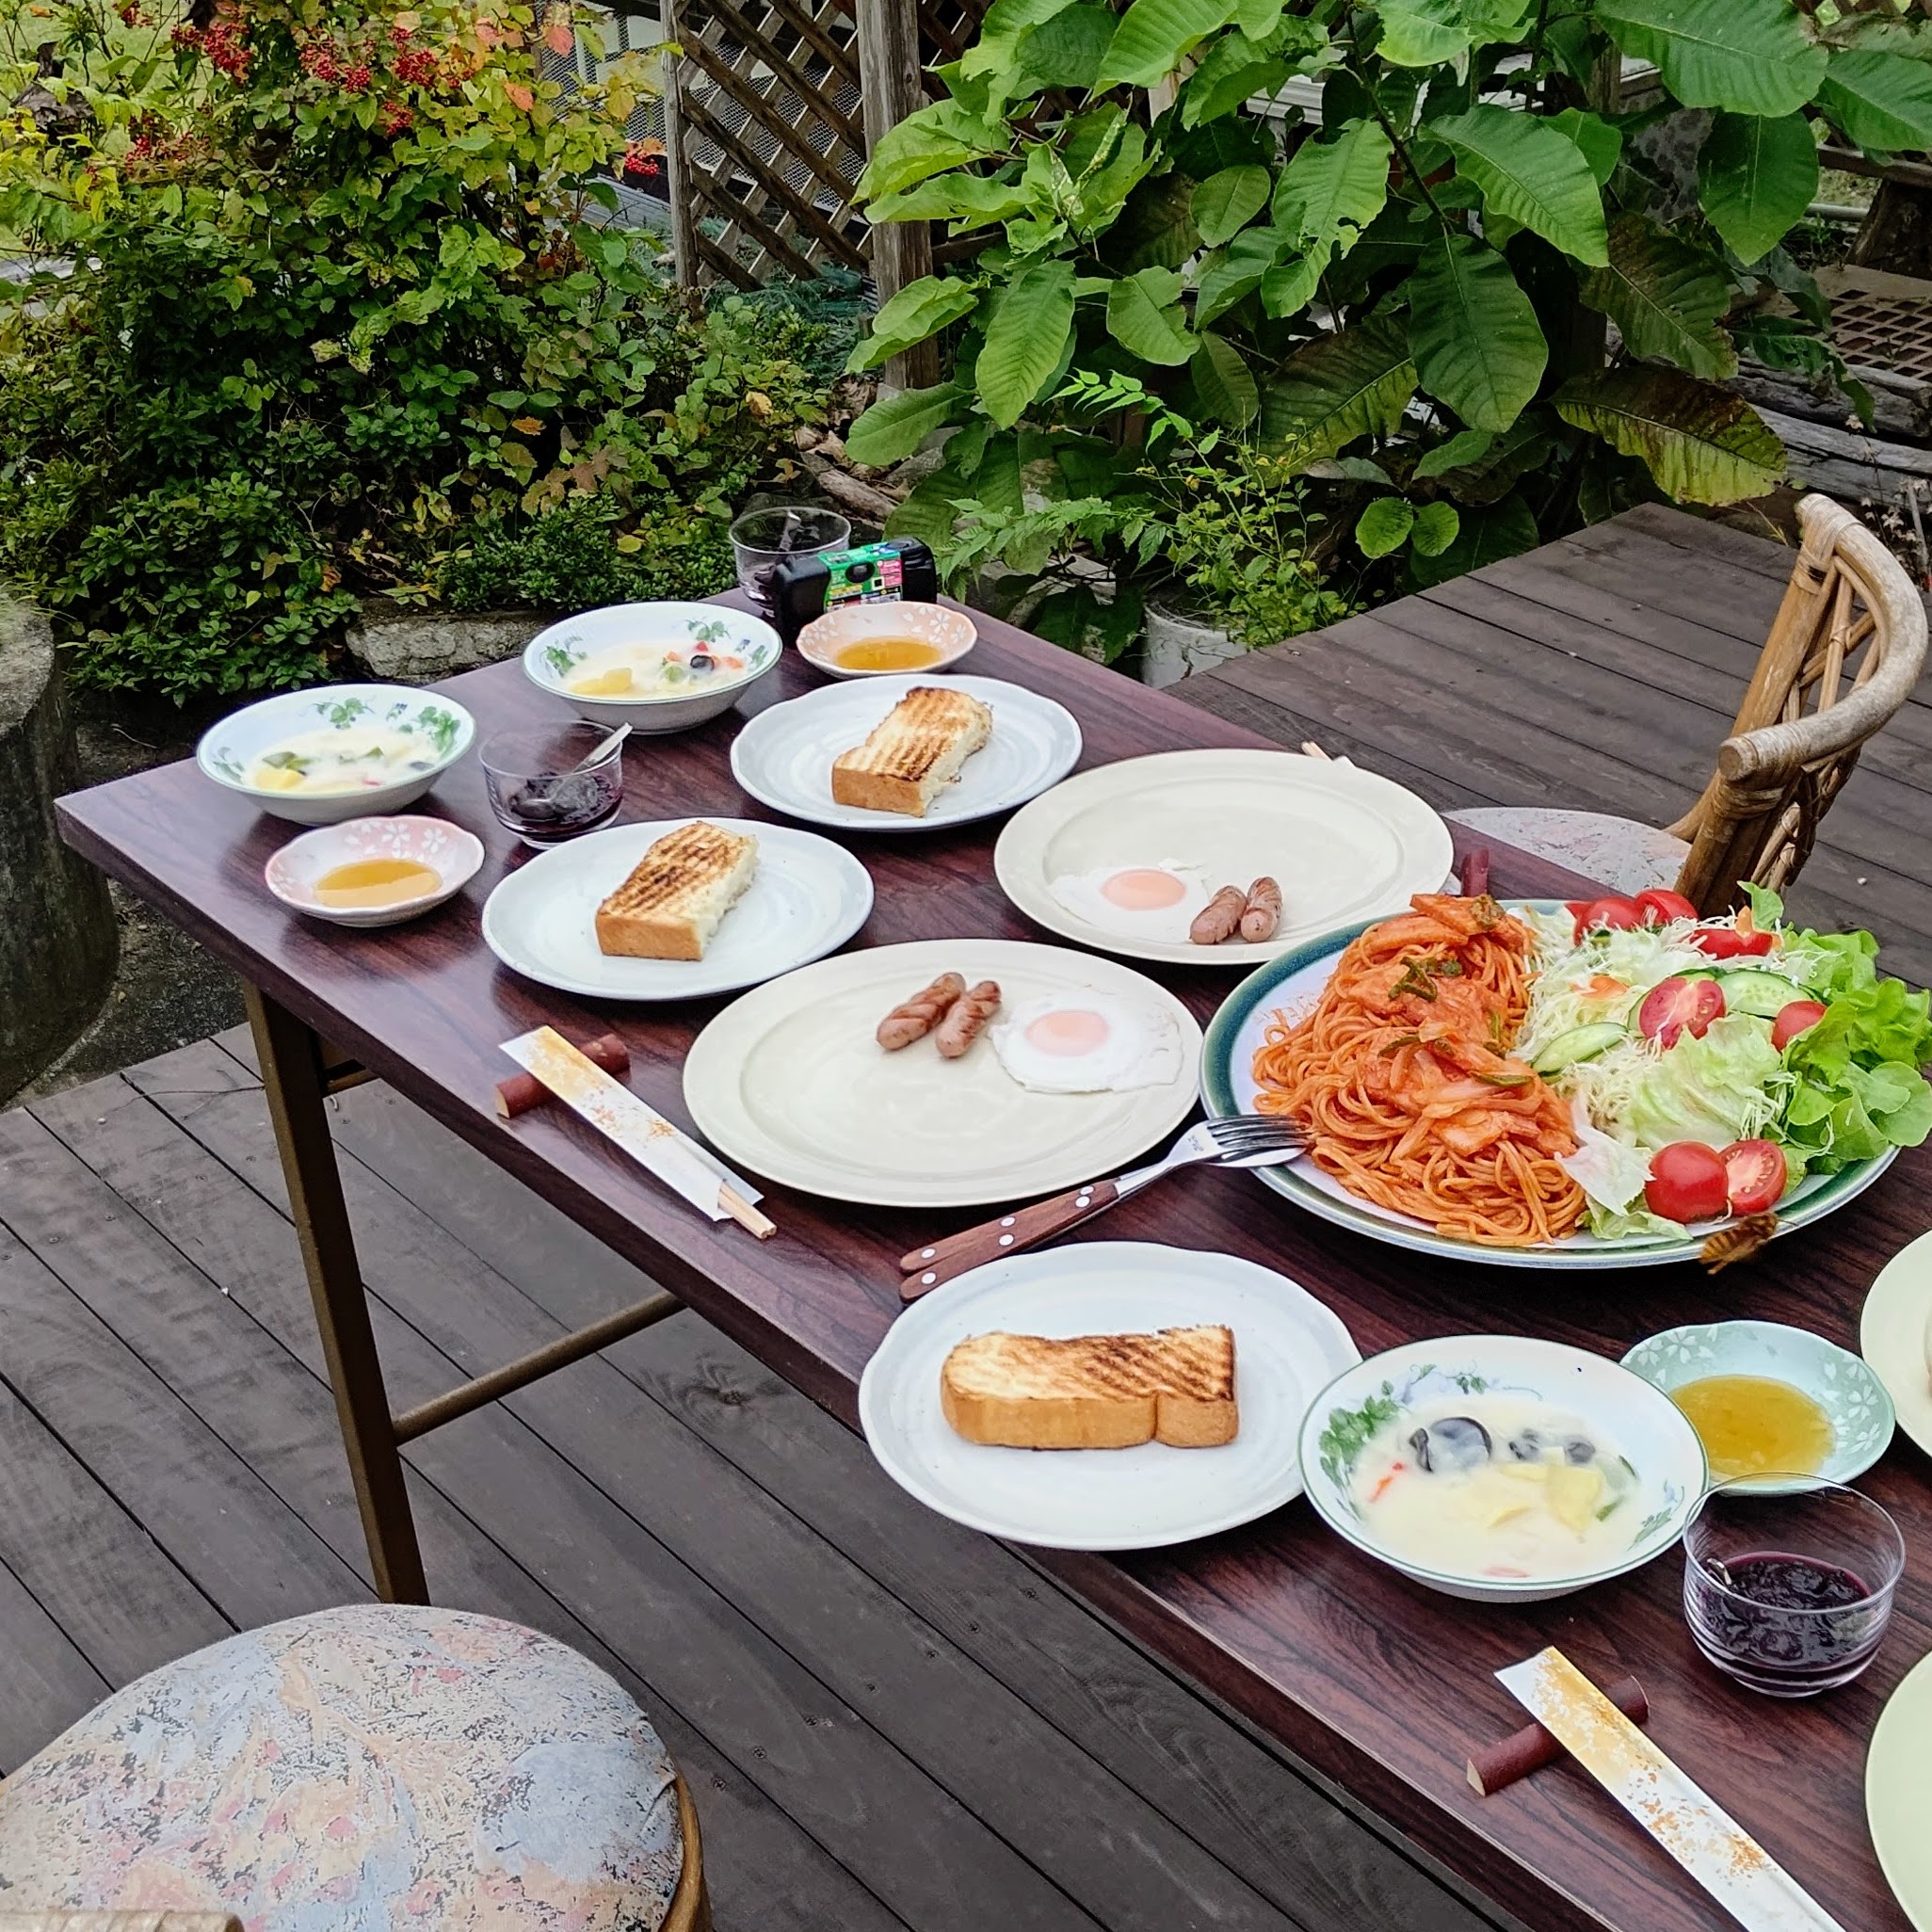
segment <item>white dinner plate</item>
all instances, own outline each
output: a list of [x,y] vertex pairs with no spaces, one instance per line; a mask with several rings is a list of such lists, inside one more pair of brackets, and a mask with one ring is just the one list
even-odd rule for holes
[[[686,1056],[683,1092],[700,1131],[726,1158],[775,1182],[839,1200],[919,1207],[974,1205],[1046,1194],[1124,1168],[1189,1114],[1199,1075],[1200,1028],[1168,991],[1116,961],[1025,942],[958,939],[874,947],[820,960],[741,997],[708,1022]],[[893,1054],[877,1045],[875,1028],[890,1011],[947,970],[997,982],[1008,1007],[1043,994],[1100,990],[1171,1015],[1182,1048],[1180,1071],[1164,1085],[1090,1094],[1040,1093],[1022,1087],[1007,1074],[983,1035],[959,1060],[942,1060],[929,1038]]]
[[1876,1279],[1865,1301],[1860,1323],[1860,1352],[1892,1399],[1899,1425],[1922,1450],[1932,1456],[1932,1366],[1928,1366],[1928,1337],[1932,1337],[1932,1234],[1922,1235],[1895,1254]]
[[[987,678],[926,674],[861,679],[828,685],[758,713],[740,731],[732,747],[733,776],[750,796],[789,815],[838,829],[904,833],[956,826],[1010,810],[1053,785],[1074,766],[1083,747],[1080,729],[1072,715],[1057,702],[1017,684]],[[831,798],[830,773],[834,758],[860,745],[909,690],[924,685],[942,685],[965,691],[991,708],[993,722],[990,742],[967,761],[958,781],[939,794],[926,817],[841,805]]]
[[[1606,1240],[1582,1231],[1543,1246],[1500,1247],[1443,1234],[1428,1224],[1353,1194],[1335,1177],[1306,1158],[1254,1171],[1262,1183],[1319,1216],[1382,1241],[1419,1252],[1502,1266],[1573,1269],[1653,1265],[1698,1260],[1703,1241],[1722,1223],[1695,1223],[1684,1237],[1638,1234]],[[1213,1016],[1204,1047],[1202,1096],[1208,1114],[1218,1117],[1254,1111],[1258,1094],[1252,1066],[1277,1016],[1293,1025],[1312,1009],[1355,930],[1351,928],[1294,949],[1254,972],[1230,993]],[[1843,1206],[1877,1180],[1897,1156],[1897,1147],[1888,1147],[1882,1154],[1827,1176],[1810,1175],[1778,1205],[1776,1236],[1782,1237]],[[1510,908],[1553,910],[1562,902],[1511,900]]]
[[[1006,1258],[967,1273],[924,1297],[901,1314],[862,1373],[859,1394],[861,1426],[886,1473],[929,1507],[970,1527],[1016,1541],[1054,1549],[1115,1550],[1163,1546],[1225,1530],[1265,1514],[1303,1492],[1296,1441],[1307,1407],[1328,1382],[1362,1359],[1340,1318],[1296,1282],[1269,1269],[1230,1255],[1140,1243],[1090,1242]],[[1053,1336],[1146,1331],[1198,1324],[1224,1324],[1234,1331],[1239,1428],[1233,1442],[1211,1449],[1179,1449],[1156,1442],[1120,1450],[1034,1451],[971,1443],[952,1431],[940,1408],[940,1368],[952,1346],[992,1329]]]
[[864,925],[874,901],[871,877],[858,859],[829,841],[797,829],[742,819],[710,817],[705,822],[758,839],[758,866],[751,883],[722,920],[701,961],[678,961],[606,956],[598,947],[594,920],[597,906],[625,879],[655,840],[693,820],[683,818],[619,825],[558,845],[531,860],[494,887],[482,912],[482,937],[506,967],[541,984],[585,996],[637,1001],[679,1000],[734,990],[772,978],[837,948]]
[[[1454,861],[1449,828],[1425,801],[1384,777],[1335,761],[1264,749],[1191,749],[1120,761],[1069,778],[1019,812],[1002,831],[995,849],[995,875],[1010,900],[1040,926],[1084,944],[1135,958],[1183,963],[1251,967],[1320,935],[1408,909],[1412,894],[1440,892]],[[1284,914],[1276,936],[1263,942],[1231,942],[1209,949],[1186,939],[1145,939],[1094,924],[1053,895],[1054,879],[1118,866],[1154,865],[1179,861],[1200,867],[1214,888],[1272,876],[1281,886]]]
[[1932,1656],[1922,1658],[1905,1676],[1885,1704],[1873,1733],[1866,1759],[1865,1801],[1869,1828],[1879,1865],[1904,1913],[1917,1932],[1932,1932],[1932,1750],[1926,1747],[1932,1733]]

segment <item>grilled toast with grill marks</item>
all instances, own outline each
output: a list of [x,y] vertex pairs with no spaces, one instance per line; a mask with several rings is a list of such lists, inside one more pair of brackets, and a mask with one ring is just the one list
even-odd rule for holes
[[1154,1441],[1177,1447],[1222,1446],[1238,1433],[1234,1337],[1227,1326],[1212,1325],[1135,1333],[1051,1338],[999,1332],[978,1335],[955,1346],[942,1366],[942,1410],[956,1432],[974,1442],[1039,1449],[1129,1447]]
[[725,914],[750,883],[758,862],[756,839],[699,819],[667,833],[653,843],[624,882],[600,904],[594,919],[598,946],[604,955],[686,961],[700,960]]
[[966,761],[990,739],[993,719],[990,708],[965,691],[941,686],[919,686],[910,689],[862,744],[837,756],[831,769],[831,790],[835,803],[924,818],[938,794],[958,777]]

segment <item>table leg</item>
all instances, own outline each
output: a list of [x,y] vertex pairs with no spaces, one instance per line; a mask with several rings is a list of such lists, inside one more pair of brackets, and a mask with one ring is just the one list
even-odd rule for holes
[[326,1112],[327,1087],[318,1036],[286,1009],[253,987],[244,989],[259,1061],[378,1592],[384,1601],[427,1603],[429,1599],[394,1425]]

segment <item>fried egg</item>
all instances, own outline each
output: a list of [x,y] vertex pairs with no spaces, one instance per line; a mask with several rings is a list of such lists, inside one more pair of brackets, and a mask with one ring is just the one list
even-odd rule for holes
[[1036,997],[1002,1012],[988,1033],[999,1061],[1010,1077],[1029,1090],[1047,1093],[1082,1093],[1128,1090],[1170,1083],[1180,1075],[1183,1058],[1173,1015],[1161,1008],[1092,989],[1077,989]]
[[1130,937],[1185,942],[1194,918],[1213,896],[1214,889],[1199,867],[1181,861],[1164,860],[1156,863],[1135,862],[1110,865],[1054,878],[1048,891],[1066,909],[1097,929]]

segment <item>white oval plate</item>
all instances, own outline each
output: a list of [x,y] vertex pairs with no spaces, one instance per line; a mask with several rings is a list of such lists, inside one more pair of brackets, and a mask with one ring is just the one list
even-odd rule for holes
[[[1071,777],[1019,812],[1000,834],[995,852],[995,876],[1014,906],[1049,929],[1086,945],[1129,957],[1196,965],[1254,966],[1316,936],[1408,909],[1411,894],[1440,891],[1454,861],[1448,826],[1425,801],[1393,781],[1350,765],[1288,752],[1253,749],[1193,749],[1120,761]],[[1090,923],[1052,895],[1053,878],[1110,866],[1152,865],[1169,859],[1199,864],[1216,888],[1272,875],[1283,890],[1283,921],[1273,940],[1206,946],[1121,934]]]
[[1860,1353],[1892,1398],[1898,1425],[1925,1454],[1932,1455],[1932,1234],[1922,1235],[1893,1255],[1876,1279],[1865,1301],[1860,1322]]
[[[714,1018],[692,1044],[684,1065],[684,1094],[700,1132],[726,1158],[775,1182],[839,1200],[917,1207],[976,1205],[1046,1195],[1088,1179],[1119,1171],[1188,1116],[1199,1073],[1200,1030],[1176,997],[1131,969],[1103,958],[1026,942],[958,938],[875,947],[826,958],[745,995]],[[958,1061],[942,1060],[928,1038],[892,1055],[877,1046],[874,1031],[887,1013],[946,970],[998,983],[1008,1006],[1045,993],[1097,989],[1164,1009],[1175,1019],[1183,1068],[1167,1085],[1096,1094],[1045,1094],[1025,1089],[1008,1076],[984,1037]]]
[[[1361,1358],[1340,1317],[1291,1280],[1238,1257],[1143,1243],[1092,1242],[1006,1258],[958,1277],[902,1313],[862,1373],[859,1414],[868,1442],[885,1473],[927,1506],[973,1529],[1039,1547],[1088,1550],[1146,1549],[1187,1540],[1252,1521],[1296,1497],[1304,1488],[1296,1447],[1303,1416],[1318,1390]],[[1145,1331],[1207,1323],[1223,1323],[1234,1330],[1239,1428],[1234,1441],[1215,1449],[1178,1449],[1155,1442],[1123,1450],[1030,1451],[973,1443],[955,1434],[940,1409],[940,1368],[953,1345],[995,1328],[1052,1336]]]
[[1865,1800],[1869,1828],[1879,1865],[1905,1915],[1918,1932],[1932,1932],[1932,1834],[1925,1828],[1932,1816],[1932,1753],[1925,1746],[1932,1730],[1932,1657],[1925,1657],[1908,1671],[1886,1702],[1871,1738],[1865,1770]]
[[[1081,730],[1071,713],[1056,701],[1003,680],[926,673],[851,680],[817,689],[758,713],[740,731],[730,752],[734,779],[751,797],[794,817],[840,829],[910,833],[957,826],[1009,810],[1052,786],[1076,764],[1082,749]],[[956,686],[990,706],[994,722],[989,743],[968,760],[958,781],[942,791],[925,817],[844,806],[830,797],[830,769],[835,757],[860,745],[908,691],[923,685]]]
[[760,861],[752,882],[724,917],[701,961],[677,961],[606,956],[598,947],[593,918],[600,903],[623,881],[654,840],[693,820],[685,818],[618,825],[544,851],[501,881],[491,894],[482,914],[482,936],[503,965],[539,983],[585,996],[637,1001],[679,1000],[739,990],[782,974],[840,946],[864,925],[874,901],[871,877],[857,859],[831,842],[797,829],[749,820],[711,817],[706,822],[757,838]]

